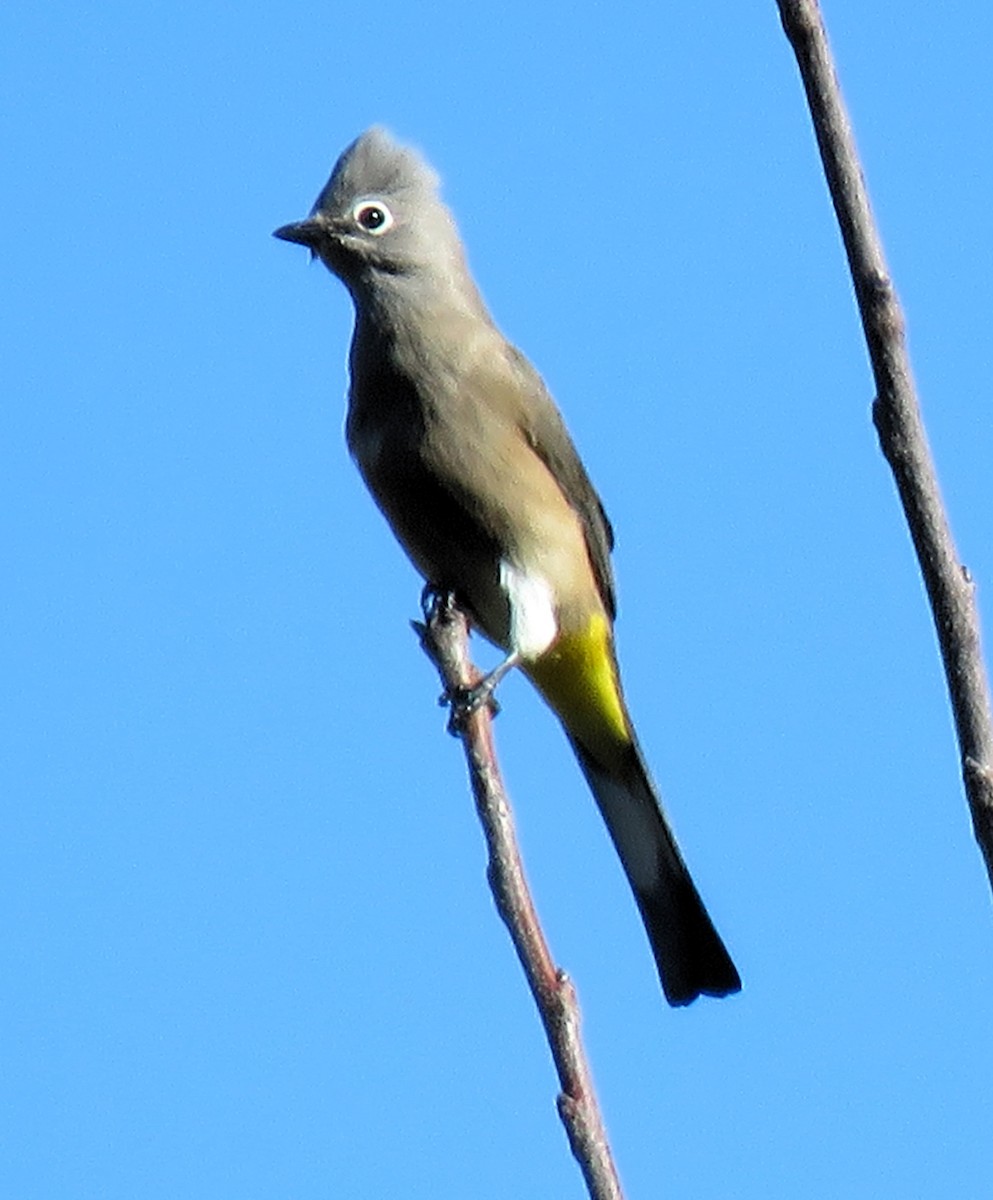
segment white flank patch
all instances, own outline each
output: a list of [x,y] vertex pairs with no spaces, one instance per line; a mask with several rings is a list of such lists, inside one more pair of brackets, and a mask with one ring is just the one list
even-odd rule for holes
[[529,574],[506,560],[500,562],[500,582],[509,600],[511,624],[509,649],[516,652],[525,660],[537,658],[553,641],[558,631],[551,588],[543,577]]

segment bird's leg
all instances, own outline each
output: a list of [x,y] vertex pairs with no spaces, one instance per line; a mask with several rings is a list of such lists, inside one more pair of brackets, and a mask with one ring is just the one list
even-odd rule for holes
[[[459,735],[467,719],[485,703],[489,706],[493,715],[499,713],[499,706],[493,694],[498,684],[506,674],[521,662],[520,651],[514,650],[492,670],[471,687],[449,689],[438,698],[440,706],[450,706],[451,712],[448,729],[455,736]],[[421,592],[421,605],[425,621],[429,625],[457,606],[457,597],[449,588],[444,590],[428,583]]]
[[439,704],[450,706],[450,717],[448,731],[454,736],[459,736],[467,719],[483,705],[488,705],[493,716],[499,714],[499,705],[493,694],[498,684],[506,674],[521,662],[521,654],[515,650],[474,685],[468,688],[453,689],[440,697]]

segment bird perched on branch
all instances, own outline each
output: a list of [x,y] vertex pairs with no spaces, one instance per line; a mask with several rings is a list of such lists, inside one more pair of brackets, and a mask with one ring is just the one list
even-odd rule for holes
[[453,592],[483,634],[507,654],[475,698],[488,694],[505,671],[518,666],[531,679],[564,727],[612,837],[642,915],[666,997],[674,1005],[686,1005],[702,993],[721,997],[740,989],[739,975],[696,890],[659,801],[624,701],[614,648],[615,596],[611,562],[612,528],[557,408],[536,371],[496,328],[469,272],[453,217],[438,196],[438,177],[419,156],[374,127],[346,148],[307,219],[279,228],[274,236],[307,246],[346,286],[356,307],[346,437],[366,484],[415,567],[435,589]]

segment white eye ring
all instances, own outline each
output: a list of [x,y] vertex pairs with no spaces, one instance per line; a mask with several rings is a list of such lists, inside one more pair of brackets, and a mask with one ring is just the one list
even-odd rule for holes
[[394,224],[394,218],[386,204],[378,200],[362,200],[355,205],[352,211],[352,216],[357,225],[365,232],[375,236],[379,236],[387,232]]

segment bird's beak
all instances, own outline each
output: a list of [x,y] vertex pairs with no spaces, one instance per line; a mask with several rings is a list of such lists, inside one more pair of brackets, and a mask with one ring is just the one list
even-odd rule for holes
[[314,250],[317,244],[326,237],[327,231],[324,222],[315,217],[310,217],[302,221],[285,225],[274,231],[273,236],[282,240],[302,245]]

